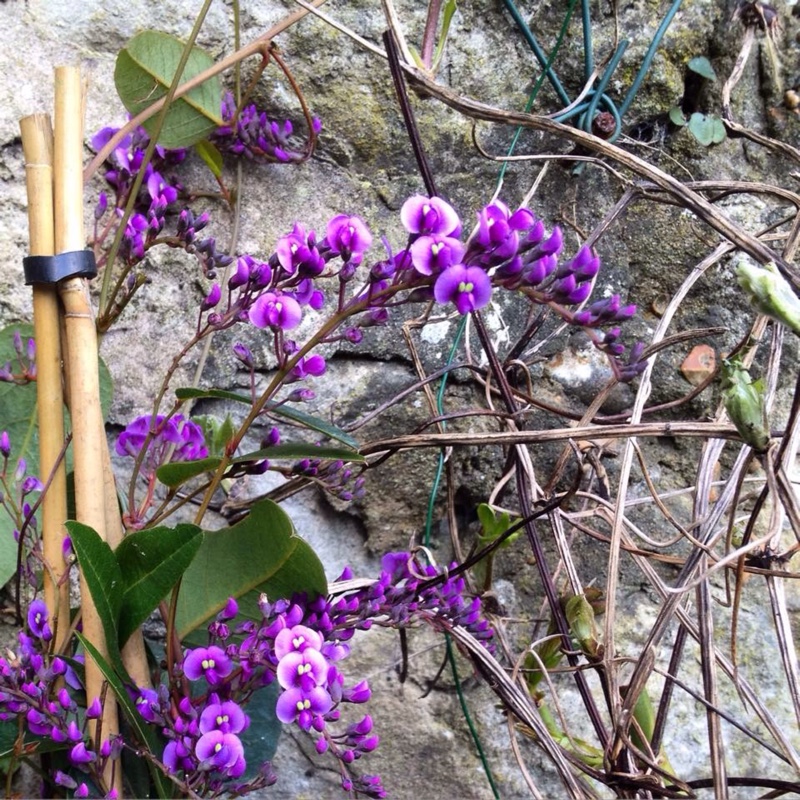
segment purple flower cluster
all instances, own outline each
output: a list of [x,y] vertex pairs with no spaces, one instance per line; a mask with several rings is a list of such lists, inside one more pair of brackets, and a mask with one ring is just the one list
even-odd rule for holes
[[161,415],[154,416],[148,415],[137,418],[126,427],[117,439],[116,451],[119,455],[137,458],[145,444],[147,449],[142,466],[143,473],[148,477],[152,476],[158,467],[168,462],[199,460],[208,456],[202,429],[195,423],[178,414],[168,418]]
[[[97,746],[88,735],[87,722],[102,716],[102,706],[97,698],[82,715],[68,689],[82,690],[76,674],[63,658],[49,656],[49,642],[53,638],[44,601],[37,599],[31,603],[27,617],[29,634],[20,631],[16,651],[8,650],[5,658],[0,658],[0,721],[19,720],[31,735],[46,738],[64,749],[70,769],[69,774],[59,770],[51,777],[55,784],[74,790],[75,797],[89,797],[88,785],[103,786],[103,772],[109,760],[119,760],[122,744],[120,737],[105,739]],[[82,774],[88,776],[88,784],[75,779]],[[117,797],[113,789],[104,796],[111,798]]]
[[[185,159],[186,149],[169,150],[157,145],[152,160],[146,165],[142,186],[136,199],[133,213],[127,222],[120,251],[121,257],[129,263],[136,263],[142,259],[147,248],[152,245],[165,226],[167,209],[176,202],[181,186],[174,176],[168,176],[166,172]],[[142,167],[145,151],[150,141],[149,136],[143,128],[137,128],[133,133],[123,138],[114,150],[106,163],[108,167],[104,175],[106,182],[114,189],[113,219],[121,218],[135,179]],[[90,140],[95,150],[100,150],[119,129],[106,126]],[[109,202],[105,193],[101,193],[95,211],[96,226],[106,217]]]
[[[408,552],[386,555],[379,579],[365,588],[337,597],[309,599],[303,595],[270,603],[264,595],[259,602],[262,620],[241,622],[233,631],[230,625],[238,610],[231,598],[209,627],[209,645],[185,651],[181,674],[196,687],[176,702],[164,685],[159,690],[137,690],[134,700],[144,719],[160,728],[167,741],[162,757],[164,768],[204,797],[228,792],[243,793],[269,781],[270,767],[264,764],[257,777],[245,784],[239,782],[245,771],[247,757],[240,735],[250,724],[244,705],[256,690],[276,682],[280,690],[275,713],[283,724],[294,725],[312,737],[317,754],[328,754],[338,761],[344,790],[371,798],[386,797],[378,777],[354,775],[353,764],[376,749],[379,741],[368,713],[345,725],[342,716],[348,706],[368,702],[371,692],[366,680],[349,683],[340,668],[350,652],[350,642],[356,630],[367,630],[374,624],[392,627],[403,627],[424,622],[443,630],[462,624],[487,647],[492,647],[492,631],[482,617],[479,598],[465,598],[465,582],[459,577],[448,577],[432,566],[422,566]],[[342,581],[353,577],[346,569]]]
[[[326,302],[321,279],[338,278],[338,314],[350,320],[341,332],[329,335],[326,341],[361,342],[363,328],[387,322],[391,305],[431,299],[443,304],[452,303],[462,315],[488,305],[495,288],[522,292],[533,302],[550,307],[568,323],[585,328],[597,346],[609,354],[619,379],[630,380],[644,368],[639,347],[628,351],[620,340],[619,327],[606,332],[601,327],[625,322],[635,314],[635,306],[623,304],[618,294],[577,311],[569,309],[588,300],[601,263],[598,257],[585,246],[570,260],[558,263],[564,241],[558,226],[548,234],[543,223],[527,207],[512,211],[499,199],[480,210],[472,236],[462,242],[463,225],[456,211],[441,198],[417,195],[407,199],[399,215],[409,235],[407,247],[394,255],[385,241],[388,257],[370,266],[363,285],[347,298],[346,284],[354,279],[374,238],[360,217],[339,214],[329,221],[323,239],[299,224],[278,240],[274,254],[264,263],[247,256],[239,257],[234,275],[229,279],[227,303],[222,304],[223,291],[215,285],[200,308],[210,327],[221,328],[243,320],[274,332],[280,367],[298,350],[294,342],[284,341],[284,333],[300,326],[306,308],[320,310]],[[311,355],[291,367],[289,381],[317,374],[309,367]]]
[[364,496],[364,491],[365,480],[362,475],[355,475],[352,468],[340,460],[324,463],[319,459],[310,459],[306,458],[296,462],[292,467],[289,474],[311,478],[326,491],[347,502]]
[[251,104],[245,107],[237,114],[236,104],[232,94],[228,92],[223,99],[221,111],[224,123],[210,138],[219,150],[252,160],[282,163],[300,162],[309,157],[313,144],[313,138],[322,129],[319,119],[313,119],[312,139],[303,151],[295,150],[292,142],[294,131],[292,124],[288,119],[281,124],[269,118],[267,114]]

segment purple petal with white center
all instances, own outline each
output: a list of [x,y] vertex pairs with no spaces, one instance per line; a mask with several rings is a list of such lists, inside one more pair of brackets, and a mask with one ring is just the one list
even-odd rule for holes
[[248,726],[249,720],[239,705],[232,701],[227,701],[222,703],[214,703],[207,706],[201,714],[199,722],[199,731],[204,734],[216,730],[226,733],[236,734],[244,730]]
[[437,234],[421,236],[409,249],[414,268],[423,275],[432,275],[440,272],[459,262],[463,256],[466,248],[459,240]]
[[286,689],[297,688],[307,691],[324,683],[327,675],[328,663],[324,656],[317,650],[308,648],[301,652],[293,651],[281,658],[277,666],[276,675],[281,686]]
[[309,724],[311,715],[325,714],[331,709],[332,705],[331,697],[326,690],[318,686],[307,692],[297,689],[288,689],[279,696],[276,706],[276,715],[281,722],[288,724],[296,721],[303,715],[309,717]]
[[491,282],[485,271],[479,267],[469,267],[458,264],[445,271],[438,277],[434,286],[434,295],[437,302],[442,303],[453,302],[461,315],[479,309],[488,304],[491,296]]
[[409,233],[439,234],[445,236],[459,235],[461,227],[461,223],[457,213],[451,206],[439,197],[427,197],[420,195],[416,195],[406,200],[400,212],[401,220],[404,226]]
[[276,635],[274,647],[276,657],[280,660],[289,653],[294,651],[302,652],[308,648],[316,650],[320,650],[322,646],[323,642],[322,636],[316,631],[302,625],[294,625],[296,626],[284,628]]

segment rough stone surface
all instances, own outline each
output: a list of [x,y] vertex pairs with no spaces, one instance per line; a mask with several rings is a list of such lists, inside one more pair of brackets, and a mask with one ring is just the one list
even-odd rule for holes
[[[238,250],[266,255],[297,218],[320,231],[335,212],[359,213],[399,248],[402,240],[397,211],[407,195],[423,190],[384,62],[317,19],[307,19],[278,41],[324,131],[316,157],[300,168],[262,167],[244,169]],[[30,317],[30,295],[19,279],[27,243],[24,174],[17,119],[52,106],[52,68],[59,63],[80,63],[89,80],[86,114],[87,132],[124,120],[112,81],[115,53],[137,31],[149,25],[183,37],[189,33],[197,4],[182,2],[8,0],[0,5],[0,64],[0,259],[0,323],[9,325]],[[441,639],[420,630],[409,637],[410,678],[400,685],[397,670],[401,658],[396,633],[379,631],[361,637],[346,674],[369,677],[374,689],[372,712],[383,743],[365,770],[382,774],[391,798],[491,797],[447,673],[430,689],[444,654]],[[624,147],[683,180],[748,180],[783,183],[797,165],[739,138],[708,149],[667,122],[667,111],[684,96],[685,63],[695,55],[708,55],[721,80],[702,89],[697,110],[719,113],[721,83],[733,67],[742,32],[724,3],[687,3],[676,17],[625,120]],[[346,509],[308,491],[289,501],[287,509],[335,578],[347,562],[361,575],[375,574],[383,551],[407,547],[424,530],[429,488],[436,472],[436,451],[422,450],[399,455],[371,473],[367,499]],[[174,351],[196,325],[196,307],[208,288],[191,259],[170,250],[147,259],[151,279],[101,345],[114,377],[115,399],[108,420],[111,435],[138,414],[147,413]],[[620,293],[643,309],[632,329],[644,338],[653,333],[664,306],[691,269],[718,244],[718,237],[684,209],[649,202],[632,205],[597,246],[604,263],[597,296]],[[521,109],[539,71],[500,4],[482,0],[459,7],[439,81],[500,108]],[[310,410],[345,425],[369,414],[416,380],[415,366],[397,326],[371,331],[362,347],[329,346],[330,369]],[[438,188],[469,219],[494,190],[498,165],[477,155],[471,123],[432,100],[412,98]],[[531,204],[548,225],[562,223],[570,253],[616,203],[621,188],[613,174],[590,164],[577,176],[567,162],[549,164]],[[607,377],[606,368],[579,335],[543,343],[528,359],[536,400],[581,414]],[[766,595],[749,581],[739,622],[739,651],[743,674],[760,688],[777,720],[798,742],[796,721],[780,677]],[[745,334],[752,316],[734,281],[731,262],[723,261],[700,280],[682,306],[672,329],[723,327],[726,333],[700,342],[726,353]],[[608,90],[619,100],[630,85],[665,9],[650,1],[591,7],[598,65],[613,53],[615,19],[630,46]],[[510,618],[508,635],[515,648],[529,644],[532,620],[542,617],[542,589],[523,538],[497,558],[494,592]],[[508,728],[492,694],[460,660],[464,692],[503,798],[530,796],[511,753]],[[799,119],[781,107],[762,49],[751,61],[733,97],[735,119],[798,147]],[[474,507],[485,500],[507,466],[502,452],[472,446],[452,454],[457,506],[466,548],[475,534]],[[629,558],[622,558],[616,637],[620,655],[637,657],[660,604]],[[315,768],[310,746],[286,734],[274,760],[280,783],[264,797],[341,797],[336,774]],[[681,694],[668,728],[664,749],[680,775],[709,776],[703,707]],[[207,384],[241,391],[249,381],[228,347],[238,337],[253,348],[265,384],[274,365],[265,336],[252,331],[219,334],[203,375]],[[660,491],[680,489],[693,481],[700,443],[642,441],[643,456]],[[414,430],[431,416],[424,394],[414,393],[356,433],[366,440]],[[792,778],[791,771],[725,725],[730,773]],[[660,353],[649,403],[669,403],[687,394],[679,366],[698,341],[691,340]],[[413,333],[421,362],[429,373],[445,364],[457,323],[439,314]],[[787,210],[766,197],[739,194],[720,201],[719,208],[752,232],[774,222]],[[326,4],[334,17],[377,44],[386,23],[378,0]],[[229,52],[233,42],[230,5],[214,3],[198,41],[217,57]],[[297,103],[276,70],[269,68],[254,95],[279,115],[297,116]],[[522,9],[530,26],[550,49],[562,24],[563,4],[546,1]],[[486,315],[497,346],[508,347],[527,323],[503,297]],[[286,10],[277,2],[242,2],[243,41],[249,41],[280,19]],[[584,82],[578,19],[574,20],[557,71],[574,96]],[[577,546],[576,564],[585,582],[605,582],[607,548],[588,538]],[[512,205],[521,201],[542,169],[541,162],[520,162],[507,173],[501,195]],[[561,797],[553,771],[530,740],[520,742],[527,768],[545,796]],[[662,541],[672,535],[650,502],[631,508],[630,521],[648,536]],[[461,372],[454,374],[447,409],[479,407],[484,393]],[[780,50],[788,78],[798,71],[797,19],[786,14]],[[441,563],[451,558],[448,522],[442,497],[434,508],[434,552]],[[715,633],[725,647],[731,625],[724,582],[713,586]],[[480,122],[474,135],[490,153],[505,153],[513,132]],[[396,3],[406,36],[418,43],[424,23],[423,3]],[[569,145],[527,130],[520,137],[519,152],[572,152]],[[581,702],[569,677],[556,677],[564,713],[571,721],[581,719]],[[708,390],[672,417],[713,415],[719,398]],[[215,237],[225,243],[233,226],[222,204],[209,200]],[[699,655],[692,644],[681,678],[700,692]],[[555,445],[535,451],[537,475],[547,475],[561,451]],[[678,521],[690,520],[693,499],[684,492],[666,501]],[[602,413],[618,414],[630,407],[632,392],[624,386],[606,402]],[[455,421],[449,430],[498,430],[494,422],[478,417]],[[194,162],[188,181],[198,191],[215,191],[214,182]],[[798,349],[791,343],[784,373],[787,387],[795,381]],[[548,114],[560,106],[547,85],[534,108]],[[191,382],[197,355],[173,376],[172,388]],[[531,427],[553,427],[553,416],[538,410],[525,417]],[[789,408],[786,391],[778,399],[774,427],[782,425]],[[632,499],[650,496],[638,471],[629,492]],[[198,413],[235,413],[241,410],[204,402]],[[722,702],[752,724],[730,690]],[[99,182],[87,189],[85,212],[89,221]],[[612,486],[619,469],[611,456],[604,460]],[[798,596],[792,592],[789,602],[796,631]],[[478,363],[480,348],[471,330],[468,344]],[[662,577],[675,578],[673,565],[660,566]],[[556,549],[548,543],[547,558],[556,563]],[[122,478],[128,465],[115,461]],[[686,555],[678,544],[669,555]]]

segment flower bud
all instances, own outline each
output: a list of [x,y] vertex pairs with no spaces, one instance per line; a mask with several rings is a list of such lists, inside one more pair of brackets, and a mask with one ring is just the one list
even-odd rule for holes
[[758,311],[785,325],[800,336],[800,301],[792,288],[773,263],[761,267],[742,261],[735,267],[738,281],[752,303]]
[[753,382],[751,376],[738,361],[726,360],[723,362],[722,381],[722,398],[728,415],[745,442],[757,451],[765,451],[769,444],[770,432],[766,412],[763,380]]

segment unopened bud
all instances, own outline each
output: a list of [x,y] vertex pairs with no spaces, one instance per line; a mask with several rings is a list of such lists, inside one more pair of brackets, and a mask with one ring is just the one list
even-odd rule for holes
[[758,311],[783,324],[800,336],[800,300],[773,262],[761,267],[742,261],[735,267],[738,281],[752,303]]
[[757,451],[765,451],[769,445],[770,435],[766,412],[763,380],[753,381],[750,375],[739,362],[724,360],[722,368],[722,396],[726,411],[744,441]]

